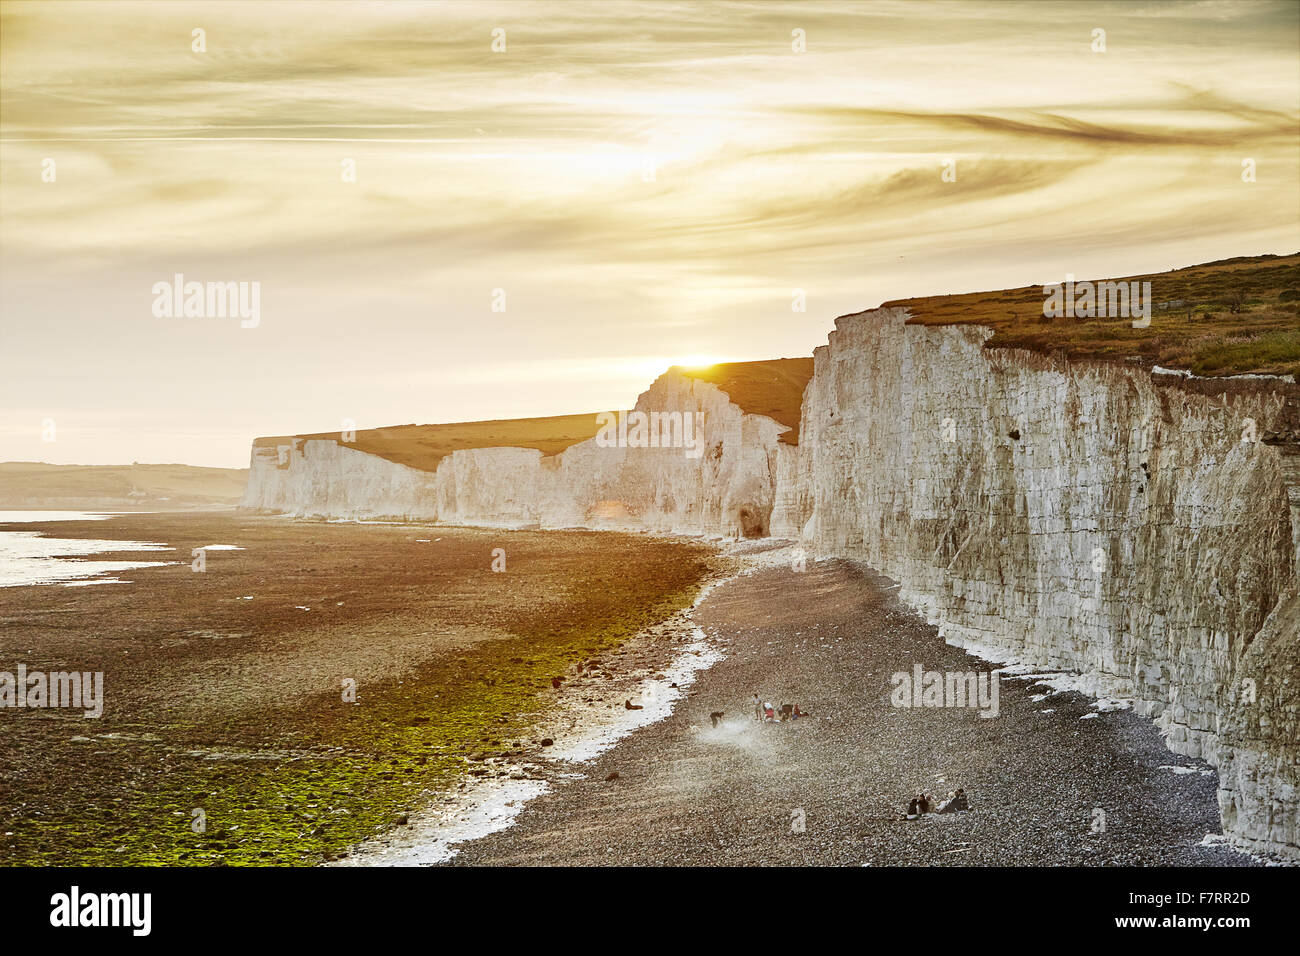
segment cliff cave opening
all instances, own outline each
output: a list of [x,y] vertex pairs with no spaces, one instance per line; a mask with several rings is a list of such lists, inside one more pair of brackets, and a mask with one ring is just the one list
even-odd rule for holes
[[737,515],[738,523],[743,537],[748,538],[763,537],[766,533],[765,520],[761,514],[749,506],[741,506]]

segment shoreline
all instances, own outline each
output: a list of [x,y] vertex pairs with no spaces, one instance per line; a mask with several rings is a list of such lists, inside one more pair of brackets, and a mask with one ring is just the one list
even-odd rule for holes
[[[351,848],[346,857],[321,864],[325,866],[426,866],[449,862],[459,853],[462,845],[509,828],[530,802],[566,781],[585,777],[583,768],[640,729],[668,718],[682,701],[699,674],[723,660],[726,652],[691,617],[715,589],[753,572],[793,549],[793,543],[763,538],[763,545],[736,542],[718,552],[721,558],[738,560],[738,565],[705,581],[691,606],[632,638],[612,659],[630,659],[644,653],[662,653],[657,667],[629,669],[622,678],[605,684],[594,698],[565,694],[530,728],[529,735],[554,740],[553,746],[530,750],[519,774],[501,778],[475,774],[472,766],[467,769],[455,789],[410,815],[408,824],[391,828]],[[581,679],[569,686],[589,688]],[[629,711],[624,704],[629,701],[639,707]]]
[[[138,540],[162,541],[188,555],[191,548],[220,541],[246,550],[210,549],[204,574],[185,563],[137,570],[112,588],[33,585],[5,589],[0,661],[45,670],[103,671],[105,708],[100,719],[71,721],[57,709],[0,710],[8,745],[0,754],[0,848],[8,864],[193,865],[314,864],[339,855],[457,784],[469,754],[519,752],[530,745],[527,724],[555,700],[551,680],[579,661],[601,657],[691,602],[716,565],[716,546],[615,534],[513,532],[428,526],[341,526],[229,515],[119,515],[115,521],[49,523],[40,527],[53,536]],[[188,822],[194,809],[204,810],[207,829],[192,832]],[[493,573],[493,552],[508,551],[508,571]],[[89,781],[76,789],[60,785],[71,773]]]

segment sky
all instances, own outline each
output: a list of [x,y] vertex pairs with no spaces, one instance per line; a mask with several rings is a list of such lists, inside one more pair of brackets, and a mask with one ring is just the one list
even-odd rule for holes
[[[1157,271],[1230,256],[1300,252],[1300,3],[641,3],[0,2],[0,459],[99,464],[139,461],[246,467],[253,436],[397,425],[624,409],[668,365],[806,355],[824,342],[835,317],[897,298]],[[257,325],[227,315],[164,315],[155,286],[181,274],[184,282],[258,284]]]

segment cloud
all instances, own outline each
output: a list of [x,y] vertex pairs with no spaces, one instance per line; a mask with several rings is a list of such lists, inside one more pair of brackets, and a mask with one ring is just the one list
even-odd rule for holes
[[1300,122],[1300,114],[1273,109],[1251,109],[1213,95],[1188,93],[1187,105],[1165,104],[1173,117],[1179,109],[1194,108],[1217,119],[1237,122],[1233,127],[1178,126],[1168,123],[1162,128],[1104,125],[1079,118],[1038,111],[1027,112],[1020,117],[973,113],[941,113],[862,108],[825,110],[829,117],[847,123],[871,124],[881,122],[920,124],[940,130],[970,130],[1012,140],[1044,139],[1094,146],[1202,147],[1206,148],[1243,147],[1266,144],[1281,145],[1294,141]]

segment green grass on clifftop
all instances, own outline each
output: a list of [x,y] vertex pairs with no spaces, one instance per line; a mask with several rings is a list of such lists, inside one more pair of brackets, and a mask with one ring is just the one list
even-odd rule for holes
[[[1100,319],[1044,318],[1042,283],[1008,290],[894,300],[883,304],[909,309],[912,323],[928,325],[978,324],[996,331],[986,345],[991,348],[1020,348],[1047,353],[1060,351],[1072,358],[1132,361],[1216,376],[1251,373],[1300,375],[1300,254],[1233,258],[1164,272],[1122,277],[1091,277],[1096,281],[1149,281],[1154,305],[1149,328],[1133,329],[1129,318]],[[1045,282],[1058,283],[1064,277],[1046,277]],[[1180,303],[1160,308],[1161,303]]]

